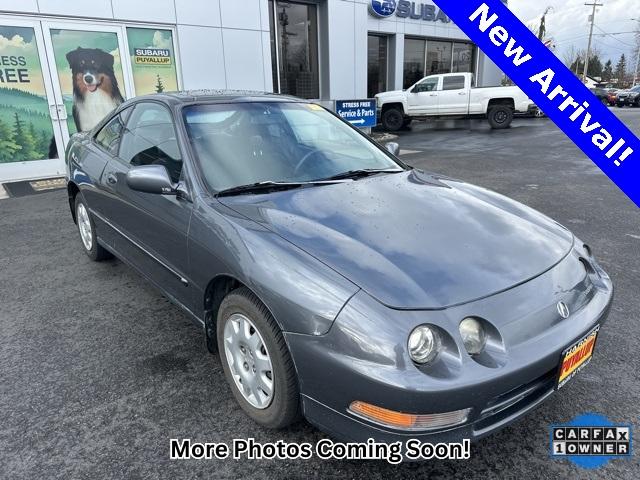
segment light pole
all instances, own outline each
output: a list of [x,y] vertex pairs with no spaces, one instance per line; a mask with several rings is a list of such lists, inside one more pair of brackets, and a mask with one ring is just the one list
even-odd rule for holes
[[[637,36],[636,40],[638,52],[637,51],[637,56],[635,64],[634,77],[633,81],[633,85],[634,87],[637,83],[638,76],[640,64],[640,32]],[[634,20],[636,21],[640,24],[640,19],[639,19],[634,18],[630,20]]]
[[588,44],[585,61],[584,67],[584,71],[582,76],[582,80],[586,85],[586,78],[587,78],[592,44],[593,32],[595,21],[596,10],[598,6],[605,6],[602,4],[600,4],[595,1],[591,4],[585,2],[585,6],[589,6],[593,7],[592,14],[590,18],[591,23]]

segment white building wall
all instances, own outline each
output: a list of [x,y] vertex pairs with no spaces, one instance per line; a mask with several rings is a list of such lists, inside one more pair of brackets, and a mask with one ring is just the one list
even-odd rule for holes
[[78,17],[90,23],[95,20],[134,22],[171,25],[176,27],[176,39],[180,56],[182,85],[184,89],[216,88],[249,89],[272,91],[268,6],[267,0],[92,0],[88,2],[73,0],[0,0],[0,14],[20,13],[70,17]]
[[[176,39],[180,55],[182,84],[185,89],[213,88],[247,89],[273,91],[269,25],[268,0],[155,0],[151,2],[134,0],[93,0],[89,2],[70,0],[0,0],[0,13],[24,13],[78,17],[87,19],[168,24],[176,27]],[[389,57],[389,89],[402,88],[405,35],[449,39],[467,39],[466,35],[453,23],[431,22],[394,16],[382,20],[369,13],[369,0],[318,0],[321,14],[328,17],[320,20],[320,46],[321,90],[323,100],[366,97],[367,73],[367,32],[376,32],[391,35]],[[498,85],[503,73],[480,52],[478,75],[479,85]],[[429,0],[415,0],[419,2],[434,3]]]

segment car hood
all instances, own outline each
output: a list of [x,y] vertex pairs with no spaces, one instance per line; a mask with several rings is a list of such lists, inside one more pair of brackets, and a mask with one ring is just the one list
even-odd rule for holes
[[334,269],[384,304],[395,308],[418,309],[436,309],[467,302],[502,291],[540,275],[561,261],[572,248],[574,235],[551,219],[523,205],[480,187],[415,170],[396,174],[375,176],[351,182],[257,195],[221,197],[220,201],[237,212],[263,225]]
[[380,98],[383,99],[391,97],[396,97],[406,92],[403,90],[395,90],[393,91],[389,91],[380,93],[375,95],[376,98]]

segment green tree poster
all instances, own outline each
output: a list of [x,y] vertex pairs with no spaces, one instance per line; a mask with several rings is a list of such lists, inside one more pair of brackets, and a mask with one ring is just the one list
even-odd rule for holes
[[23,27],[0,26],[0,163],[6,163],[48,159],[48,147],[54,134],[48,111],[48,105],[36,41],[33,28]]

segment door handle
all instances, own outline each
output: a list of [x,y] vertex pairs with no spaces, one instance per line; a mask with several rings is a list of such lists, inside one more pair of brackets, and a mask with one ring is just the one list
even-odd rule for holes
[[112,184],[116,184],[117,182],[117,178],[114,173],[110,173],[107,175],[107,179],[108,183]]
[[458,95],[462,95],[460,96],[465,95],[466,95],[466,92],[459,92]]
[[49,113],[50,117],[54,120],[62,121],[67,119],[67,113],[64,104],[56,104],[54,105],[49,105]]
[[430,94],[429,96],[433,97],[437,97],[439,95],[435,94]]

